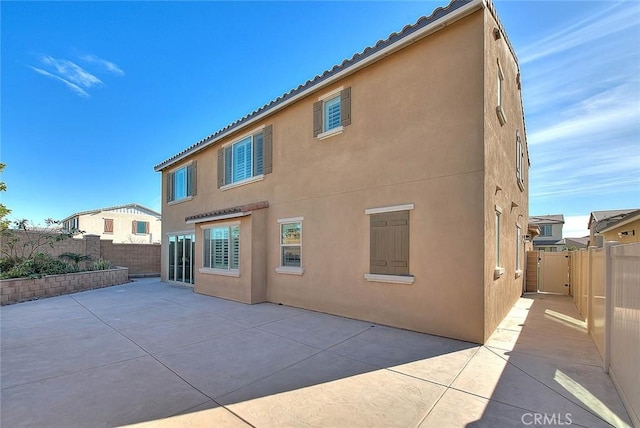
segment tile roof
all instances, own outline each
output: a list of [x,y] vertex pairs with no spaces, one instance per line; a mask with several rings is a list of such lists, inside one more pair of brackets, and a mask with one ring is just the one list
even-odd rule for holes
[[249,204],[221,209],[199,214],[187,216],[184,221],[194,223],[214,220],[218,217],[222,217],[234,214],[247,214],[254,210],[268,208],[268,201],[262,201]]
[[134,208],[149,212],[149,214],[157,217],[161,219],[161,214],[151,209],[139,204],[135,203],[129,203],[131,204],[126,204],[96,209],[79,212],[77,212],[65,218],[60,221],[65,221],[71,218],[76,216],[90,214],[105,211],[109,211],[126,208]]
[[[385,40],[380,40],[373,46],[369,46],[362,51],[343,61],[329,70],[325,70],[322,74],[318,75],[261,107],[190,146],[184,150],[154,166],[154,171],[160,171],[191,154],[196,152],[212,144],[236,130],[278,110],[282,106],[292,100],[299,98],[333,77],[351,69],[356,70],[357,66],[365,64],[366,60],[385,49],[398,44],[402,41],[412,42],[411,36],[432,24],[442,19],[465,6],[469,6],[469,11],[475,11],[474,7],[486,7],[495,19],[516,62],[517,58],[514,50],[506,35],[503,27],[498,18],[491,0],[453,0],[445,7],[438,7],[428,16],[422,16],[413,25],[407,25],[398,33],[391,33]],[[443,21],[443,27],[447,23]]]
[[529,223],[538,225],[541,224],[564,224],[564,218],[563,214],[556,214],[558,215],[535,216],[529,216]]
[[[627,210],[595,211],[591,213],[592,219],[596,221],[595,228],[595,232],[602,232],[606,230],[617,226],[627,222],[627,221],[640,215],[640,210],[636,209],[629,209]],[[591,228],[592,222],[590,218],[589,228]]]

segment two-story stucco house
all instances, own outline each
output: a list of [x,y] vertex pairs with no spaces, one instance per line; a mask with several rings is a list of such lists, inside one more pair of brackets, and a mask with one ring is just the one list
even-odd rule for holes
[[556,215],[533,216],[529,218],[529,224],[539,227],[540,234],[533,239],[533,249],[539,251],[559,252],[564,250],[566,246],[565,240],[563,238],[564,215],[560,214],[554,214]]
[[528,225],[528,157],[517,58],[491,3],[483,0],[455,1],[347,60],[155,166],[163,178],[162,280],[190,283],[198,293],[249,303],[274,302],[423,332],[483,343],[521,295],[524,264],[524,238]]
[[624,244],[640,242],[640,209],[632,209],[597,211],[591,212],[588,224],[590,233],[588,246],[602,247],[606,241],[614,241]]
[[[75,213],[61,220],[62,230],[67,231],[81,230],[85,234],[99,235],[101,239],[110,240],[116,243],[161,243],[161,214],[139,204],[127,204],[84,211]],[[82,238],[82,234],[75,237]]]

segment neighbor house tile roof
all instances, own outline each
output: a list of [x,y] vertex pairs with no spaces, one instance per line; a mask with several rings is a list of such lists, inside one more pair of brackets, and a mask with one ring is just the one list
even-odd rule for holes
[[364,66],[373,61],[375,56],[388,48],[395,47],[400,48],[417,40],[429,34],[421,34],[420,30],[425,29],[435,22],[441,21],[442,26],[433,30],[434,32],[448,24],[446,18],[452,16],[454,11],[461,11],[459,18],[463,17],[462,8],[469,6],[465,9],[470,13],[484,6],[493,15],[508,46],[516,62],[517,58],[514,50],[498,17],[491,0],[453,0],[445,7],[437,7],[430,16],[422,16],[412,25],[407,25],[398,33],[392,33],[384,40],[379,40],[374,46],[370,46],[323,73],[318,75],[245,116],[197,142],[184,150],[160,163],[154,166],[154,171],[161,171],[188,156],[199,151],[235,131],[275,112],[297,99],[307,95],[314,90],[320,88],[323,83],[330,82],[332,77],[340,75],[342,77],[350,72],[355,72],[360,66]]
[[529,223],[538,225],[543,224],[564,224],[564,217],[561,213],[557,215],[535,216],[529,217]]
[[595,227],[595,232],[602,232],[608,229],[614,228],[618,226],[626,223],[640,216],[640,209],[629,209],[627,210],[595,211],[591,213],[591,218],[589,224],[590,229],[594,220],[596,222]]
[[148,212],[149,214],[160,218],[161,214],[151,209],[139,204],[135,203],[129,203],[131,204],[126,204],[96,209],[79,212],[77,212],[61,220],[63,222],[77,216],[96,213],[104,211],[111,211],[120,209],[131,208],[137,209]]

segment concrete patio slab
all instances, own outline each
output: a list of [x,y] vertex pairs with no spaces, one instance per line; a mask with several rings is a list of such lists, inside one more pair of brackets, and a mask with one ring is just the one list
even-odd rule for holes
[[631,425],[610,379],[602,370],[601,361],[570,298],[539,295],[522,297],[485,346],[412,332],[274,304],[247,305],[195,294],[191,289],[164,284],[155,279],[143,279],[124,285],[2,307],[0,314],[0,410],[0,426],[15,427],[201,426],[205,427],[340,426],[456,427],[469,426],[506,427],[531,425],[535,414],[554,416],[556,424],[592,427]]

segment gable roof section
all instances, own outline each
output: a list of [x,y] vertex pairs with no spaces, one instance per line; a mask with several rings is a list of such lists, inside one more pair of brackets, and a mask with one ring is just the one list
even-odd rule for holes
[[606,232],[616,228],[627,224],[633,221],[640,219],[640,209],[636,210],[621,210],[616,214],[605,217],[596,222],[595,232]]
[[535,216],[529,217],[529,223],[537,225],[546,224],[563,224],[565,223],[563,214],[559,214],[557,215]]
[[77,212],[61,220],[63,222],[72,218],[76,216],[99,213],[98,212],[119,210],[129,208],[137,209],[141,211],[145,212],[149,215],[156,217],[159,219],[161,218],[161,214],[151,209],[136,203],[130,203],[132,204],[127,204],[95,209],[81,212]]
[[422,16],[412,25],[407,25],[398,33],[391,33],[386,40],[380,40],[373,46],[369,46],[359,53],[354,54],[350,59],[346,59],[340,64],[318,75],[245,116],[228,125],[155,166],[154,170],[158,172],[215,143],[225,137],[280,110],[315,91],[366,66],[371,64],[396,51],[417,41],[482,8],[486,8],[494,17],[517,64],[517,59],[515,52],[497,15],[491,0],[453,0],[445,7],[438,7],[428,16]]

